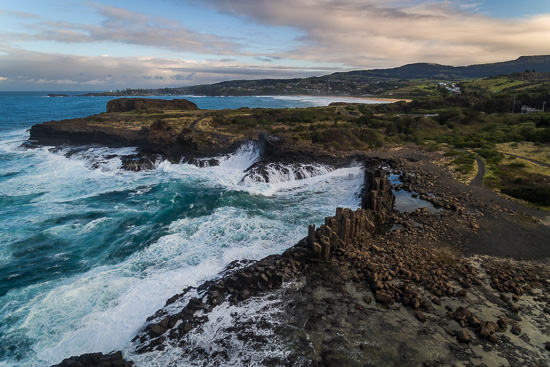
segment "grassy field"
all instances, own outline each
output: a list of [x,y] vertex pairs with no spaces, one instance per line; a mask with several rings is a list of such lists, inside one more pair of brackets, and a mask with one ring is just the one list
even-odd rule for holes
[[505,78],[498,78],[476,79],[461,83],[468,88],[474,89],[478,89],[486,91],[492,93],[497,93],[506,89],[519,87],[523,85],[528,85],[525,81],[517,80],[512,79],[504,77]]
[[507,142],[509,143],[497,144],[496,149],[501,153],[514,155],[518,157],[528,158],[542,162],[550,165],[550,144],[537,144],[530,142]]

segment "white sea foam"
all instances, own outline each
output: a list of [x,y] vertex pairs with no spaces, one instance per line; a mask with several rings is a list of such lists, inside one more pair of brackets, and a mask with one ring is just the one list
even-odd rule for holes
[[[281,176],[275,169],[270,174],[270,182],[242,182],[246,169],[259,159],[259,149],[253,142],[243,146],[234,154],[221,158],[219,166],[200,168],[193,165],[162,162],[154,171],[128,172],[120,170],[116,158],[104,159],[113,163],[109,170],[93,169],[90,163],[113,154],[128,154],[127,150],[92,148],[67,158],[64,151],[53,153],[45,148],[14,153],[31,155],[25,174],[0,182],[0,189],[6,189],[8,195],[42,194],[33,200],[33,205],[41,208],[39,213],[22,214],[19,220],[46,221],[48,217],[72,209],[66,206],[73,201],[119,191],[130,191],[127,197],[133,200],[150,195],[153,188],[167,182],[185,182],[189,187],[220,188],[220,195],[233,191],[239,191],[251,195],[247,199],[259,209],[228,203],[200,216],[184,215],[161,228],[165,233],[156,240],[119,262],[93,268],[85,273],[14,290],[2,299],[10,313],[22,321],[10,327],[12,332],[34,342],[27,359],[17,364],[23,366],[38,366],[59,363],[63,358],[87,352],[108,352],[116,349],[131,350],[131,339],[143,325],[147,317],[163,306],[166,300],[186,287],[197,285],[216,276],[231,261],[241,259],[258,259],[270,254],[282,252],[306,234],[308,220],[321,221],[324,216],[332,214],[336,206],[354,206],[358,202],[355,194],[363,181],[360,166],[331,171],[321,166],[300,172],[306,178],[299,180]],[[43,232],[50,236],[66,238],[91,234],[116,223],[112,218],[101,217],[93,219],[51,226]],[[138,214],[139,210],[120,202],[112,207],[120,215]],[[145,232],[146,225],[133,224],[126,229],[124,236],[129,237]],[[207,343],[209,337],[197,335],[197,343]],[[142,365],[163,365],[160,359]],[[59,261],[68,257],[60,248]],[[154,202],[147,204],[152,212],[156,211]],[[177,196],[181,193],[170,191],[164,194]],[[222,323],[232,321],[220,315]],[[188,210],[200,210],[200,204]],[[214,322],[210,331],[216,334]],[[1,255],[9,258],[9,252]]]
[[247,258],[259,258],[273,252],[279,252],[291,245],[297,233],[284,240],[278,241],[283,224],[274,219],[252,218],[245,212],[232,208],[219,208],[208,218],[183,219],[170,225],[170,234],[162,237],[155,243],[132,256],[122,264],[95,268],[87,273],[65,281],[23,306],[18,312],[29,312],[20,328],[28,329],[28,337],[40,340],[35,344],[36,360],[43,364],[53,364],[71,355],[94,351],[107,351],[124,348],[143,324],[146,318],[160,308],[169,297],[190,285],[195,285],[218,274],[232,260]]
[[[280,306],[280,292],[274,292],[263,296],[251,298],[247,301],[237,305],[231,305],[226,302],[214,308],[208,315],[208,321],[185,336],[185,347],[170,343],[165,350],[160,352],[156,351],[144,354],[127,353],[127,357],[141,367],[156,367],[167,366],[182,367],[203,366],[205,361],[194,354],[197,350],[201,350],[210,356],[207,363],[211,366],[262,366],[265,359],[276,358],[284,359],[287,354],[282,341],[274,332],[275,327],[284,321],[283,310]],[[253,340],[243,340],[234,329],[236,325],[242,329],[241,334],[245,332],[256,338],[262,337],[269,342],[261,343]]]
[[292,100],[309,103],[313,106],[327,106],[332,103],[336,102],[357,103],[375,104],[382,103],[389,103],[391,102],[375,99],[370,99],[367,97],[361,97],[355,98],[351,97],[331,96],[308,96],[305,95],[301,96],[273,96],[272,98],[276,99],[287,100]]
[[291,181],[328,174],[332,170],[329,167],[318,164],[294,164],[282,166],[278,164],[269,163],[261,167],[264,171],[264,175],[256,170],[247,173],[240,183],[246,186],[260,182],[261,183],[277,183]]

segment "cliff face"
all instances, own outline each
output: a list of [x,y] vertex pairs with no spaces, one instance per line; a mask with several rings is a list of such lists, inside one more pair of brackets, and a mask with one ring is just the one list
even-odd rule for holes
[[117,128],[106,126],[99,126],[88,123],[83,119],[70,119],[61,121],[51,121],[41,124],[33,125],[30,130],[30,136],[29,140],[44,145],[54,145],[71,144],[75,145],[88,144],[100,144],[106,146],[116,147],[133,146],[141,146],[147,142],[148,129],[137,129]]
[[160,99],[138,98],[120,98],[112,100],[107,103],[107,113],[118,112],[127,112],[137,110],[151,111],[158,110],[198,110],[197,105],[189,100],[181,99],[166,100]]

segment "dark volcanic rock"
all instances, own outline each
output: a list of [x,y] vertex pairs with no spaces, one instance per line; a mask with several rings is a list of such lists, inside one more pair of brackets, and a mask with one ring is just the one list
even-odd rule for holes
[[68,358],[64,360],[60,363],[52,366],[53,367],[132,367],[135,363],[124,360],[121,352],[114,352],[109,354],[98,353],[94,353],[84,354],[79,356],[75,356]]
[[82,119],[72,119],[60,121],[51,121],[40,124],[33,125],[30,130],[30,136],[29,140],[37,142],[43,145],[58,145],[71,144],[76,145],[99,144],[112,147],[121,147],[142,146],[146,141],[148,133],[148,129],[135,130],[115,128],[107,126],[99,128],[90,124],[82,123]]
[[[273,340],[266,334],[253,335],[251,331],[264,327],[283,339],[290,355],[285,362],[272,357],[257,364],[269,366],[345,366],[384,365],[417,366],[428,360],[425,365],[452,365],[456,360],[465,365],[473,365],[479,362],[479,352],[506,358],[511,365],[548,365],[544,343],[537,339],[536,349],[543,355],[513,342],[519,338],[504,333],[509,321],[502,317],[495,322],[483,320],[479,301],[493,303],[505,308],[510,299],[502,300],[490,292],[489,286],[501,293],[513,293],[515,302],[531,283],[532,287],[550,286],[548,274],[507,267],[489,260],[479,265],[472,263],[459,251],[471,232],[474,208],[462,209],[471,198],[437,194],[448,210],[436,214],[420,211],[408,214],[393,212],[391,190],[382,173],[366,175],[366,196],[361,210],[339,209],[317,229],[311,224],[307,237],[281,255],[274,255],[246,265],[231,265],[220,278],[204,283],[191,294],[188,289],[168,300],[165,307],[148,319],[148,323],[135,338],[137,354],[162,349],[171,344],[186,348],[185,352],[205,365],[222,366],[237,354],[247,362],[250,354],[232,349],[227,334],[245,344],[248,351],[260,351]],[[229,315],[234,318],[230,326],[216,340],[209,340],[210,351],[189,342],[195,333],[214,322],[215,307],[239,306],[277,293],[275,308],[281,311],[282,324],[268,324],[262,313],[252,321],[238,324],[239,312]],[[441,185],[434,178],[418,174],[407,178],[412,190],[423,193],[436,191]],[[382,233],[376,230],[383,223],[389,225],[398,224],[403,227],[400,232]],[[517,325],[511,331],[525,341],[531,331],[528,325],[522,333]],[[529,302],[522,300],[522,317],[529,317]],[[171,133],[159,124],[159,136]],[[547,295],[538,295],[539,301],[546,307]],[[520,317],[515,313],[508,313],[514,320]],[[427,187],[432,181],[439,185]],[[370,303],[374,297],[378,304]]]
[[148,111],[161,110],[198,110],[197,105],[189,100],[181,99],[166,100],[162,99],[136,98],[121,98],[117,99],[111,100],[107,103],[107,112],[127,112],[137,110],[144,110]]
[[259,133],[258,140],[262,147],[262,160],[266,162],[276,162],[284,164],[306,164],[313,163],[331,166],[338,168],[343,166],[354,160],[354,157],[346,157],[337,155],[315,146],[309,142],[297,141],[290,138],[277,136],[266,133]]

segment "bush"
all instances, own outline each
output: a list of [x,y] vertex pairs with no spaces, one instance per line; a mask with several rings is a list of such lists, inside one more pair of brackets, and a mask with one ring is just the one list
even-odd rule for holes
[[503,188],[501,193],[517,198],[536,204],[546,206],[550,206],[550,188]]
[[497,151],[492,149],[482,148],[484,149],[476,149],[475,152],[477,153],[488,161],[488,163],[495,164],[499,164],[502,159],[503,159],[503,155]]

